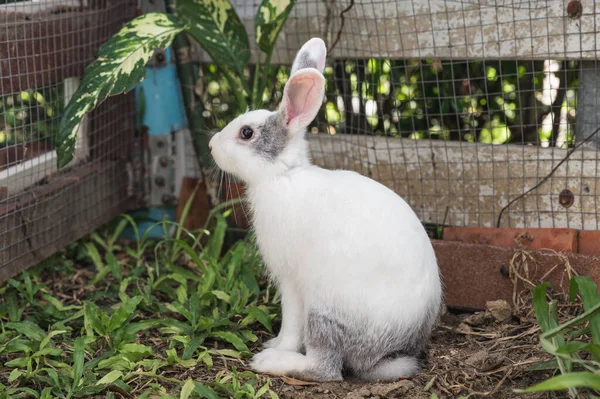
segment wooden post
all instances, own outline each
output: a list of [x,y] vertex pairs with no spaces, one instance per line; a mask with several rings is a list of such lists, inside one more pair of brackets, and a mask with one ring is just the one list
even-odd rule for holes
[[[579,86],[578,93],[577,109],[576,132],[576,141],[579,142],[589,137],[596,129],[600,128],[600,64],[596,61],[583,61],[581,65]],[[595,150],[600,148],[600,131],[584,145],[584,148]]]

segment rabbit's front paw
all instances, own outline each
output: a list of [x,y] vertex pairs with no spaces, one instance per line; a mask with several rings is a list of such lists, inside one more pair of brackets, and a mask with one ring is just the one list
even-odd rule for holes
[[274,375],[285,375],[305,368],[307,360],[304,355],[294,352],[269,348],[253,356],[250,367],[256,372]]
[[[253,370],[260,373],[279,374],[281,373],[281,366],[280,362],[281,358],[281,352],[277,350],[272,348],[268,348],[254,355],[250,365]],[[273,339],[276,340],[277,338]]]

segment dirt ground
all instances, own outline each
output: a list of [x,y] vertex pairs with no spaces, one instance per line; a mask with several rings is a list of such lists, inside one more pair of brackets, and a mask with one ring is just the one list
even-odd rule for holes
[[367,384],[354,381],[308,385],[288,379],[272,378],[274,389],[282,398],[346,398],[350,399],[371,398],[430,398],[433,392],[440,398],[477,397],[502,398],[548,398],[547,394],[517,394],[513,390],[530,386],[550,376],[549,371],[527,371],[528,367],[537,362],[551,360],[538,346],[539,329],[535,323],[514,317],[504,322],[498,322],[489,312],[469,313],[446,312],[441,318],[437,327],[433,334],[425,370],[414,378],[387,384]]

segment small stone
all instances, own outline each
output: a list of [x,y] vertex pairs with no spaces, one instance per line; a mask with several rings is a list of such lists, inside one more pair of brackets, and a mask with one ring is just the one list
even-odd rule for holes
[[487,351],[483,350],[475,353],[465,360],[465,364],[477,368],[484,362],[488,354]]
[[460,323],[457,328],[457,331],[461,332],[468,333],[472,332],[472,330],[470,326],[464,323]]
[[489,317],[486,313],[487,312],[477,312],[467,317],[463,320],[463,323],[465,323],[471,326],[479,326],[483,325],[488,321]]
[[371,393],[369,389],[365,387],[363,387],[357,391],[357,394],[361,396],[362,397],[366,398],[371,396]]
[[512,314],[512,310],[510,305],[507,301],[503,300],[497,300],[495,301],[490,301],[486,302],[486,307],[495,320],[500,323],[505,322],[509,320]]
[[466,364],[475,368],[481,371],[487,371],[492,370],[500,366],[504,361],[505,357],[499,354],[490,354],[485,350],[483,350],[475,353],[465,360]]

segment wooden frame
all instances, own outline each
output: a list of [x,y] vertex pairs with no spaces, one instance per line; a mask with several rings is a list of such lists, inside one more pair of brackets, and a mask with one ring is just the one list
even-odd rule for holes
[[[124,178],[115,180],[115,176],[125,173],[126,165],[122,162],[103,162],[83,165],[68,172],[50,177],[46,183],[32,188],[20,197],[18,202],[0,203],[0,282],[5,280],[19,273],[28,267],[39,262],[70,243],[82,237],[90,231],[122,213],[135,207],[135,200],[127,194],[129,182]],[[94,201],[94,206],[90,206],[90,198],[98,198],[98,187],[102,187],[102,201]]]
[[[437,140],[416,140],[374,136],[338,134],[334,136],[321,133],[317,135],[309,135],[309,143],[314,162],[321,167],[350,169],[369,176],[393,189],[407,201],[425,223],[458,226],[495,227],[501,211],[509,202],[535,186],[565,158],[569,150],[564,149],[514,145],[493,145]],[[597,151],[582,151],[574,153],[538,188],[509,207],[502,216],[500,227],[537,227],[599,230],[600,178],[598,171]],[[559,195],[566,188],[575,196],[571,207],[562,207]]]
[[[39,155],[34,158],[25,160],[17,164],[0,171],[0,187],[6,187],[8,196],[12,196],[22,192],[42,179],[56,172],[57,171],[56,150],[51,150],[46,153]],[[78,138],[76,146],[74,158],[69,164],[71,166],[81,162],[89,157],[89,119],[86,115],[83,120],[77,133]],[[79,82],[79,78],[69,78],[64,81],[64,102],[66,105],[77,89]]]
[[[456,1],[440,0],[399,0],[386,2],[369,0],[355,0],[353,7],[344,14],[344,28],[335,49],[328,56],[332,58],[457,59],[586,59],[593,60],[597,58],[600,39],[600,30],[597,26],[594,2],[584,2],[581,16],[569,9],[570,0],[549,0],[541,2],[536,0],[506,1],[500,0]],[[329,45],[336,39],[341,23],[341,12],[350,5],[348,1],[332,2],[331,18],[327,20],[328,10],[325,1],[312,1],[304,3],[298,2],[285,25],[274,51],[272,62],[291,65],[297,49],[307,40],[315,36],[324,37]],[[250,43],[254,42],[254,20],[258,4],[251,5],[247,0],[231,0],[250,36]],[[199,52],[202,61],[210,61],[203,52]]]
[[71,8],[88,7],[88,0],[44,0],[41,2],[35,2],[31,0],[22,0],[21,2],[5,4],[0,5],[0,12],[6,12],[30,14],[51,11],[60,8]]

